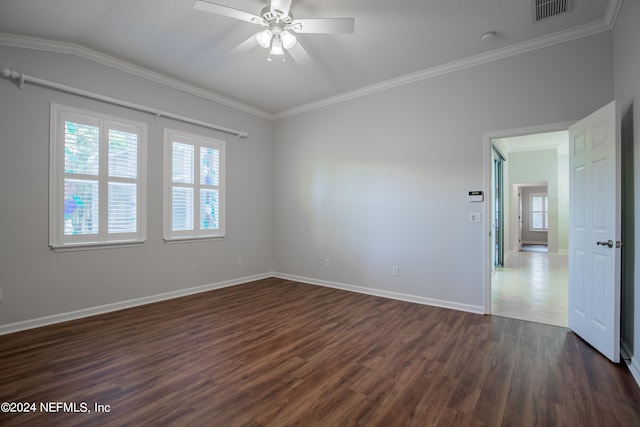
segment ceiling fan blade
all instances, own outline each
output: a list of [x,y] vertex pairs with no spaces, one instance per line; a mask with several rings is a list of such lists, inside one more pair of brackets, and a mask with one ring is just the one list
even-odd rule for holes
[[302,66],[306,66],[312,64],[312,59],[308,53],[300,43],[299,40],[293,47],[287,50],[287,51],[294,60],[297,63]]
[[225,16],[248,22],[258,24],[263,24],[262,18],[258,16],[239,10],[202,0],[196,0],[194,4],[194,9],[207,12]]
[[251,35],[251,36],[231,50],[229,53],[232,55],[237,55],[246,53],[254,48],[258,46],[258,43],[255,35]]
[[272,13],[276,11],[277,11],[281,12],[282,16],[288,16],[290,9],[291,4],[291,0],[271,0],[270,9]]
[[291,30],[300,33],[353,33],[354,31],[355,22],[354,18],[328,18],[324,19],[297,19],[292,22],[290,26]]

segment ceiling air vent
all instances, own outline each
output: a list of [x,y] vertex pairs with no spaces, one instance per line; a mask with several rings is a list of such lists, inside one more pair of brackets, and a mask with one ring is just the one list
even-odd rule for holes
[[532,0],[533,4],[535,20],[536,22],[561,14],[566,13],[569,9],[569,4],[570,0]]

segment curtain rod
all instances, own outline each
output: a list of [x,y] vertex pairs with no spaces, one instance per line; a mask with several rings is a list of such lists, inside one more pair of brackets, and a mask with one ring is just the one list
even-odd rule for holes
[[19,89],[23,88],[25,82],[40,86],[54,89],[64,92],[108,103],[155,115],[156,120],[160,117],[165,117],[179,121],[200,126],[233,135],[240,139],[244,139],[248,138],[248,133],[220,126],[188,117],[168,112],[161,111],[141,105],[105,96],[99,94],[50,81],[38,78],[14,71],[8,68],[3,68],[0,73],[3,77],[9,80],[17,80]]

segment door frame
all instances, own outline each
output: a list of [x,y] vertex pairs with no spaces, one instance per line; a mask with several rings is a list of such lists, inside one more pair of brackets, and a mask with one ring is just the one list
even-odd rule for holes
[[494,146],[492,150],[492,158],[491,187],[493,191],[489,200],[491,204],[491,213],[492,231],[497,233],[497,236],[492,234],[492,271],[503,265],[504,259],[504,248],[505,244],[504,239],[505,208],[504,203],[504,164],[506,160],[498,148]]
[[[484,152],[484,187],[486,191],[486,200],[484,208],[484,218],[492,218],[491,209],[493,196],[492,179],[492,167],[493,163],[492,146],[492,140],[499,138],[506,138],[532,134],[567,130],[575,122],[562,122],[552,124],[529,127],[485,132],[483,136],[484,142],[483,150]],[[484,291],[484,314],[491,314],[491,278],[493,269],[492,266],[492,224],[490,220],[486,220],[484,226]]]

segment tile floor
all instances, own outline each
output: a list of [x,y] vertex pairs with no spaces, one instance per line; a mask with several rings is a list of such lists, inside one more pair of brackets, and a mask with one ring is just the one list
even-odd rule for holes
[[492,276],[491,289],[492,298],[491,305],[492,314],[502,316],[566,327],[568,322],[568,255],[538,252],[520,252],[507,255],[503,266],[497,269]]

